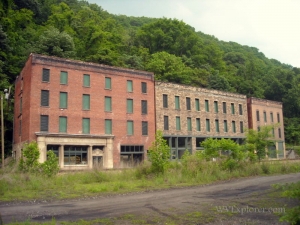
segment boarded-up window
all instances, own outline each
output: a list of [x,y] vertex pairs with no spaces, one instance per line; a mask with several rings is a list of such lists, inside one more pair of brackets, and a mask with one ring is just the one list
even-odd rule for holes
[[181,130],[181,126],[180,117],[176,117],[176,130]]
[[164,108],[168,108],[168,95],[164,94],[163,95],[163,106]]
[[127,99],[127,113],[133,113],[133,99]]
[[188,131],[192,131],[192,126],[191,117],[188,117],[187,120],[187,129]]
[[105,134],[112,134],[112,120],[110,119],[105,119]]
[[90,118],[83,118],[82,121],[82,133],[85,134],[89,134],[90,132]]
[[134,133],[134,126],[133,121],[127,121],[127,135],[133,135]]
[[66,133],[67,131],[67,117],[61,116],[59,118],[59,132]]
[[228,132],[228,127],[227,120],[224,120],[224,132]]
[[235,110],[234,103],[231,103],[231,114],[235,114]]
[[68,93],[66,92],[60,92],[60,108],[67,108],[68,98]]
[[147,100],[142,100],[141,103],[141,108],[142,114],[147,114]]
[[180,109],[180,100],[179,96],[175,96],[175,109]]
[[49,82],[50,80],[50,70],[48,69],[43,68],[42,75],[42,82]]
[[83,77],[83,86],[86,87],[90,87],[90,75],[88,74],[84,74]]
[[169,130],[169,117],[168,116],[164,116],[164,130]]
[[257,121],[260,121],[260,117],[258,109],[256,112],[256,117]]
[[206,131],[209,132],[210,132],[210,120],[208,119],[206,119]]
[[205,111],[208,112],[209,112],[209,101],[207,100],[205,100]]
[[41,106],[49,106],[49,91],[47,90],[41,90]]
[[105,111],[110,112],[112,111],[112,104],[111,97],[106,96],[105,99]]
[[49,116],[47,115],[41,115],[40,118],[40,131],[43,132],[48,132],[49,118]]
[[223,113],[227,114],[225,113],[227,113],[227,109],[226,102],[224,102],[222,103],[223,107]]
[[215,123],[216,132],[219,132],[219,120],[217,119],[216,118]]
[[240,133],[244,133],[243,124],[242,120],[241,122],[240,120]]
[[90,95],[87,94],[83,94],[83,100],[82,104],[83,110],[90,110]]
[[235,133],[236,133],[236,125],[235,121],[232,121],[232,132]]
[[243,115],[243,113],[242,104],[239,104],[239,115]]
[[127,92],[133,92],[133,84],[132,80],[127,80]]
[[186,108],[187,110],[191,110],[191,102],[189,97],[186,97]]
[[199,99],[195,99],[195,107],[196,111],[200,111],[200,103]]
[[196,118],[196,130],[199,131],[201,130],[201,127],[200,118]]
[[60,84],[68,84],[68,73],[64,71],[61,71],[60,76]]
[[218,101],[214,101],[214,112],[217,113],[218,113]]
[[142,121],[142,135],[148,135],[148,122],[146,121]]
[[105,89],[111,89],[111,78],[107,77],[105,77]]

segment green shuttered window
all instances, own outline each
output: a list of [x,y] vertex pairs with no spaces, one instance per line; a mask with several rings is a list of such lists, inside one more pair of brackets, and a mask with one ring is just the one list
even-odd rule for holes
[[107,77],[105,77],[105,89],[111,89],[111,78]]
[[89,134],[90,132],[90,118],[83,118],[82,121],[82,133],[85,134]]
[[112,111],[112,104],[111,97],[106,96],[105,99],[105,111],[110,112]]
[[127,121],[127,135],[133,135],[134,133],[134,126],[133,121]]
[[90,75],[88,74],[84,74],[83,77],[83,86],[86,87],[90,87]]
[[127,113],[133,113],[133,99],[127,99]]
[[67,117],[60,116],[59,119],[59,132],[63,133],[67,133]]
[[60,92],[60,103],[59,107],[62,108],[67,108],[68,98],[68,93],[66,92]]
[[176,117],[176,130],[181,130],[181,126],[180,117]]
[[196,111],[200,111],[200,103],[199,99],[195,99],[195,105]]
[[133,82],[131,80],[127,80],[127,92],[133,92]]
[[60,84],[68,84],[68,73],[64,71],[61,71],[60,76]]
[[110,119],[105,119],[105,134],[112,134],[112,120]]
[[196,118],[196,129],[197,131],[201,131],[201,127],[200,118]]
[[187,129],[188,131],[192,131],[192,126],[191,117],[188,117],[187,120]]
[[180,107],[180,100],[179,96],[175,96],[175,109],[178,109],[179,111]]
[[82,104],[83,102],[82,108],[83,106],[83,110],[90,110],[90,95],[86,94],[83,94],[83,101]]

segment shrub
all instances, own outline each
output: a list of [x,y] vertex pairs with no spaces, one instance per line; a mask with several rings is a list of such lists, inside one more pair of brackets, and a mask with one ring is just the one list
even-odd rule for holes
[[45,175],[49,177],[50,177],[57,174],[59,170],[58,159],[58,158],[53,151],[51,151],[51,150],[47,152],[47,160],[43,163],[41,164],[42,172]]
[[19,170],[25,172],[35,172],[37,169],[38,171],[39,165],[38,159],[40,155],[40,154],[37,143],[33,141],[33,142],[25,144],[23,149],[21,158],[19,164]]

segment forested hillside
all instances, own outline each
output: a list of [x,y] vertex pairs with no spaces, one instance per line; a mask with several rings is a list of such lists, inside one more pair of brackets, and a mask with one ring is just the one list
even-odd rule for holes
[[[237,43],[220,41],[215,37],[202,33],[180,20],[163,18],[157,19],[142,17],[129,17],[122,15],[113,15],[107,12],[97,5],[77,0],[1,0],[0,5],[0,77],[1,75],[0,90],[12,85],[23,66],[28,56],[31,52],[117,66],[151,71],[155,73],[155,79],[239,93],[270,100],[283,101],[284,107],[286,142],[291,143],[298,142],[300,137],[300,88],[299,84],[300,76],[300,69],[281,63],[275,59],[268,59],[256,47],[243,46]],[[5,117],[8,129],[12,129],[11,111],[7,110]]]

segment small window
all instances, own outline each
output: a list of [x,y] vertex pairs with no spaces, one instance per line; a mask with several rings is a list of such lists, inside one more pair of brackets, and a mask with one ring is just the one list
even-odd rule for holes
[[181,130],[181,126],[180,117],[176,117],[176,130]]
[[147,114],[147,100],[142,100],[141,103],[141,110],[142,114]]
[[227,113],[227,109],[226,102],[224,102],[222,103],[223,107],[223,113],[226,114]]
[[215,123],[216,132],[220,132],[219,129],[219,119],[218,121],[216,118]]
[[263,112],[264,122],[267,122],[267,116],[265,111]]
[[105,96],[105,111],[107,112],[111,112],[112,110],[112,104],[111,97],[107,96]]
[[175,96],[175,109],[179,110],[180,108],[180,100],[179,96]]
[[164,94],[163,95],[163,108],[168,108],[168,95]]
[[243,109],[242,104],[239,104],[239,115],[243,115]]
[[260,121],[259,111],[257,109],[256,113],[256,117],[257,121]]
[[169,117],[168,116],[164,116],[164,130],[169,130]]
[[83,110],[90,110],[90,95],[86,94],[83,94],[83,103],[82,101],[83,105]]
[[112,120],[110,119],[105,119],[105,134],[112,134]]
[[20,99],[20,106],[19,111],[20,109],[20,115],[22,112],[22,104],[23,106],[22,96]]
[[224,120],[224,132],[228,132],[228,127],[227,120]]
[[64,85],[68,84],[68,72],[62,71],[61,70],[60,77],[60,84],[64,84]]
[[133,99],[127,99],[127,113],[133,113]]
[[200,103],[199,99],[195,99],[195,107],[196,111],[200,111]]
[[89,134],[90,132],[90,118],[83,118],[82,121],[82,133],[85,134]]
[[187,117],[187,129],[188,131],[192,131],[192,126],[191,117]]
[[148,135],[148,122],[146,121],[142,121],[142,135]]
[[133,92],[133,84],[132,80],[127,80],[127,92]]
[[49,91],[47,90],[41,90],[41,106],[49,106]]
[[278,137],[281,138],[281,128],[278,128]]
[[270,116],[271,122],[274,122],[273,113],[271,111]]
[[209,101],[207,100],[205,100],[205,111],[208,112],[209,112]]
[[196,118],[196,129],[197,131],[201,131],[201,127],[200,118]]
[[90,87],[90,75],[86,74],[84,74],[83,77],[83,86],[86,87]]
[[277,113],[277,122],[280,123],[280,115],[281,114]]
[[272,130],[272,137],[275,137],[275,131],[273,127]]
[[145,82],[141,82],[141,87],[142,93],[147,93],[147,83]]
[[48,132],[49,118],[49,116],[47,115],[41,115],[40,118],[40,131],[43,132]]
[[186,108],[187,110],[191,110],[191,102],[189,97],[186,97]]
[[105,89],[107,89],[111,90],[111,78],[109,77],[105,77]]
[[67,108],[68,98],[68,93],[66,92],[60,92],[60,99],[59,108]]
[[134,133],[134,125],[133,121],[129,120],[131,121],[127,121],[127,135],[133,135]]
[[210,120],[208,119],[206,119],[206,131],[209,132],[210,132]]
[[47,69],[43,68],[42,75],[42,82],[50,82],[50,69]]
[[235,110],[234,103],[231,103],[231,114],[235,114]]
[[22,120],[19,120],[19,136],[23,135],[22,134]]
[[232,121],[232,132],[235,133],[236,133],[236,125],[235,121]]
[[244,133],[243,124],[242,120],[241,122],[240,120],[240,133]]
[[61,116],[59,118],[59,132],[63,133],[67,133],[67,117]]
[[214,101],[214,112],[217,113],[218,113],[218,101]]

